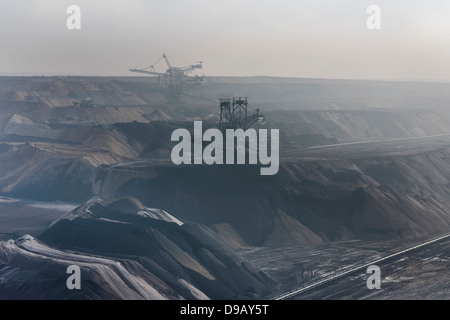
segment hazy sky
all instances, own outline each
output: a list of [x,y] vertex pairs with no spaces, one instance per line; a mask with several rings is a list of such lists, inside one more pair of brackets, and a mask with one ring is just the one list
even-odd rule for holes
[[[0,0],[0,74],[76,74],[99,75],[136,75],[128,72],[128,68],[141,68],[155,62],[164,51],[178,67],[204,60],[204,68],[199,74],[213,75],[252,76],[259,75],[320,78],[442,80],[450,81],[450,1],[446,0],[194,0],[19,0]],[[81,30],[70,30],[66,27],[67,7],[74,4],[81,8]],[[381,9],[381,30],[368,30],[366,25],[368,5],[378,5]]]

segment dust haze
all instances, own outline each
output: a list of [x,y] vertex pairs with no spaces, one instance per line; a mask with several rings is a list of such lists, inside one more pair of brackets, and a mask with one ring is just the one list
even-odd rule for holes
[[[368,1],[269,1],[265,0],[175,1],[76,1],[81,10],[81,30],[66,28],[68,1],[0,1],[0,299],[194,300],[323,299],[450,299],[449,265],[450,255],[450,72],[449,64],[450,4],[446,1],[377,1],[381,11],[381,29],[369,30],[366,26]],[[227,130],[273,130],[278,133],[257,148],[275,146],[277,170],[273,175],[260,175],[260,167],[249,162],[225,165],[202,161],[202,149],[207,141],[201,130],[222,133]],[[199,150],[199,161],[176,163],[170,158],[176,144],[171,138],[176,129],[184,133],[186,150]],[[374,263],[381,271],[380,288],[368,287],[366,268]],[[81,287],[67,285],[69,265],[78,267]],[[236,151],[233,145],[222,147],[219,142],[213,151]],[[242,143],[242,156],[252,152]],[[201,123],[201,129],[195,138],[195,123]]]
[[450,5],[445,1],[376,1],[381,8],[382,30],[371,31],[366,28],[367,8],[373,2],[352,0],[336,1],[268,1],[244,0],[208,1],[204,0],[172,1],[76,1],[81,8],[82,30],[70,31],[65,26],[66,8],[73,3],[69,1],[32,1],[22,2],[2,0],[0,4],[0,41],[2,49],[0,55],[0,73],[6,75],[54,74],[127,76],[129,67],[145,67],[152,63],[164,52],[181,61],[207,60],[204,71],[207,75],[246,76],[272,76],[318,78],[449,81],[450,77],[448,57],[450,48],[448,17],[450,13]]

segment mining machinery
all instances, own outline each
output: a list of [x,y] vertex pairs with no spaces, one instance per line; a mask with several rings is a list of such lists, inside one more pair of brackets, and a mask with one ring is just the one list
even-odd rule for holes
[[[160,87],[166,90],[168,98],[171,100],[177,101],[180,99],[183,85],[189,83],[198,84],[204,82],[205,78],[204,76],[189,76],[189,73],[196,69],[202,69],[202,65],[203,61],[200,61],[195,64],[183,67],[173,67],[166,54],[164,53],[156,62],[151,65],[141,69],[131,69],[128,71],[152,75],[157,77],[157,82]],[[167,68],[165,72],[158,72],[155,68],[156,65],[163,60],[165,61]]]
[[220,99],[220,110],[219,125],[219,129],[223,131],[227,129],[241,129],[246,130],[254,125],[255,123],[260,122],[260,123],[265,121],[265,117],[260,113],[260,109],[256,109],[255,113],[251,115],[248,114],[248,99],[245,97],[234,97],[231,99]]

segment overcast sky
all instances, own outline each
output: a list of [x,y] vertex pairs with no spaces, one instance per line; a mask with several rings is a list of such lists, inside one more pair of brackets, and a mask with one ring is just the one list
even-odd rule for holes
[[[0,0],[0,74],[43,74],[136,75],[128,72],[128,68],[141,68],[152,64],[165,52],[176,66],[184,66],[203,59],[204,67],[198,74],[240,76],[278,76],[320,78],[433,80],[450,81],[450,1],[446,0],[194,0],[26,0]],[[74,4],[81,8],[81,30],[70,30],[66,27],[67,7]],[[374,4],[381,8],[381,30],[367,30],[367,6]],[[162,63],[159,71],[165,71]]]

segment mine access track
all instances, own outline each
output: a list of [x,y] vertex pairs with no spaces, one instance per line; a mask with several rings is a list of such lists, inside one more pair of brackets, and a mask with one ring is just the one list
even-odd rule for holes
[[446,239],[450,239],[450,234],[446,234],[446,235],[438,237],[420,244],[386,256],[372,261],[363,265],[349,269],[340,273],[329,276],[314,283],[293,291],[286,293],[274,298],[274,300],[287,300],[303,293],[319,287],[328,283],[356,272],[365,269],[369,266],[395,258],[410,252],[424,247],[432,244]]

